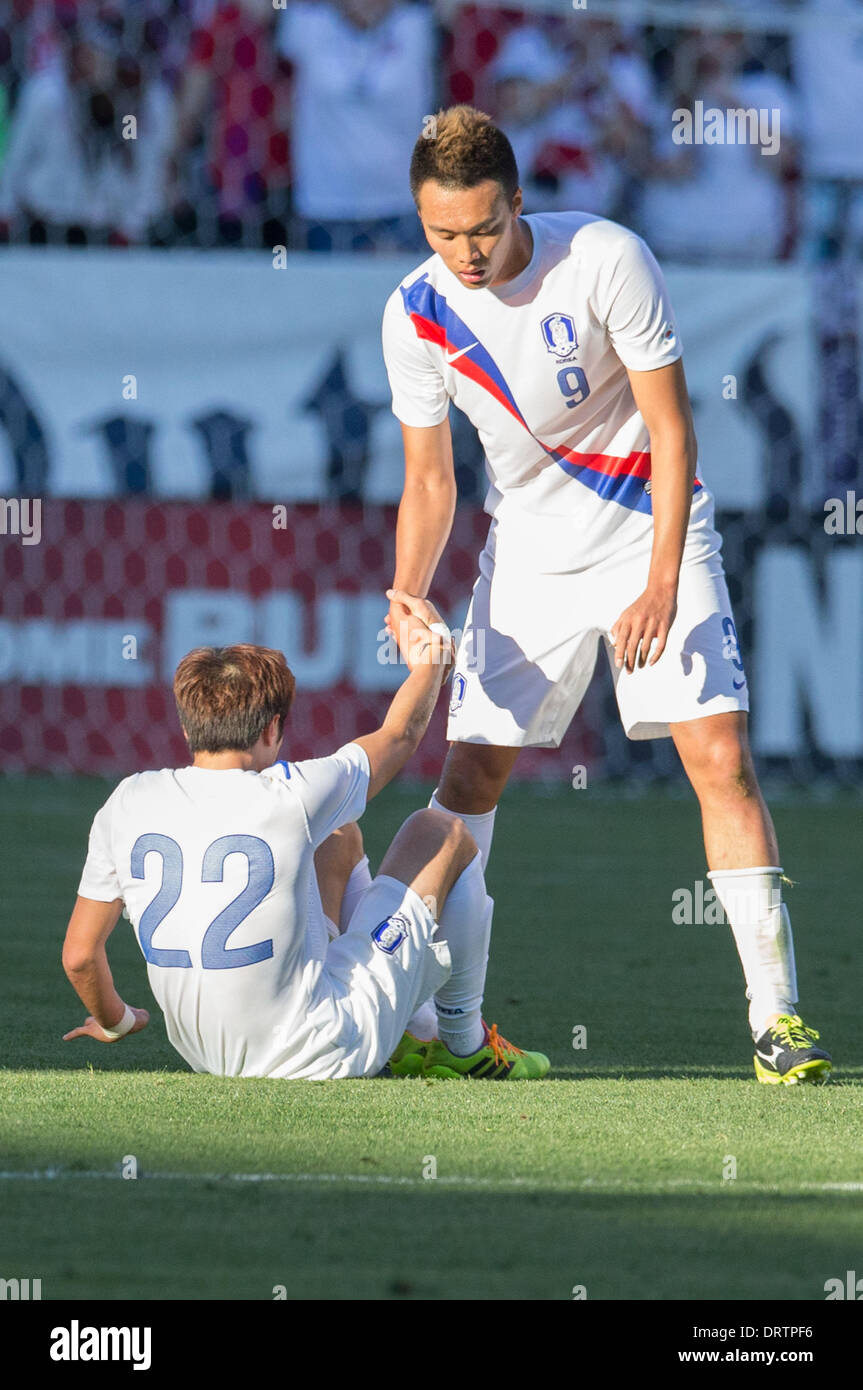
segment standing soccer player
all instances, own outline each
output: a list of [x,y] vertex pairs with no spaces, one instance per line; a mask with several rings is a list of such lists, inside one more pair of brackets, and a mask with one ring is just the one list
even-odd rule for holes
[[[700,804],[709,874],[733,932],[744,971],[758,1080],[773,1084],[825,1079],[832,1061],[799,1017],[793,947],[775,833],[754,772],[747,737],[747,686],[725,583],[711,495],[696,473],[697,449],[675,320],[660,270],[642,239],[614,222],[576,212],[523,216],[518,171],[509,141],[482,112],[461,105],[438,114],[433,138],[418,138],[411,163],[411,186],[432,256],[404,280],[385,305],[383,342],[395,413],[403,428],[406,477],[397,523],[395,589],[426,596],[450,531],[456,498],[448,408],[451,399],[473,421],[484,447],[490,485],[484,506],[492,519],[453,676],[448,733],[451,745],[432,805],[463,818],[488,861],[496,806],[522,746],[558,746],[588,687],[601,640],[608,651],[623,728],[633,740],[671,736]],[[405,610],[394,599],[387,623],[396,632]]]

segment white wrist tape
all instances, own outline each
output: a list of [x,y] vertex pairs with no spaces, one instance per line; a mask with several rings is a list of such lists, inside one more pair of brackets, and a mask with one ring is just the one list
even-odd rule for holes
[[439,635],[448,640],[452,640],[452,635],[450,630],[444,622],[435,622],[429,625],[429,631]]
[[136,1014],[130,1006],[125,1005],[124,1013],[122,1017],[113,1028],[106,1028],[100,1025],[106,1037],[112,1040],[118,1039],[128,1034],[136,1022]]

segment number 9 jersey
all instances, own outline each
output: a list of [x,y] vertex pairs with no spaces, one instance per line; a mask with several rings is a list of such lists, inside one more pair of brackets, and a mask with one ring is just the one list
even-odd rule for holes
[[[566,571],[593,564],[652,531],[649,436],[631,392],[626,370],[648,371],[672,364],[683,352],[662,273],[647,246],[634,232],[608,220],[576,212],[529,215],[521,219],[531,231],[533,246],[530,262],[513,280],[486,288],[468,289],[435,254],[408,276],[388,300],[383,317],[383,348],[396,418],[410,427],[430,427],[445,421],[451,400],[473,421],[483,445],[490,485],[484,509],[504,524],[517,527],[527,550],[534,550],[549,570]],[[713,508],[700,481],[695,481],[692,520]]]

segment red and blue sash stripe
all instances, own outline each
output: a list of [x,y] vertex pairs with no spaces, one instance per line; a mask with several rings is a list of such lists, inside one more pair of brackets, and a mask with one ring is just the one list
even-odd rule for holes
[[[648,514],[652,512],[651,499],[644,486],[651,476],[650,451],[637,451],[621,457],[600,453],[583,453],[562,445],[554,447],[545,444],[530,429],[503,375],[494,360],[460,317],[453,311],[445,297],[430,284],[427,271],[408,287],[401,287],[404,306],[418,337],[436,344],[450,356],[467,348],[450,366],[490,394],[524,429],[542,450],[568,474],[591,489],[599,497]],[[702,485],[696,479],[693,491],[699,491]]]

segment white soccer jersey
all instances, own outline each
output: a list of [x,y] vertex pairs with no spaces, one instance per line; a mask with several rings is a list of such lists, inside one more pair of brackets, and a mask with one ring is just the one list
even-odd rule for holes
[[[408,426],[431,427],[446,419],[450,398],[473,421],[483,445],[490,484],[484,509],[524,537],[526,555],[540,556],[547,569],[570,569],[596,563],[625,544],[642,539],[652,528],[649,437],[630,388],[625,369],[652,370],[677,361],[683,351],[662,275],[649,249],[636,234],[613,222],[582,213],[550,213],[524,217],[533,237],[533,252],[527,267],[509,283],[470,290],[434,254],[404,281],[386,303],[383,321],[383,344],[395,415]],[[692,524],[712,512],[712,501],[700,482],[695,482]]]
[[330,757],[295,763],[281,762],[262,772],[191,767],[139,773],[122,781],[94,819],[79,894],[102,902],[122,898],[146,960],[152,991],[164,1013],[169,1040],[195,1070],[221,1075],[284,1076],[327,1074],[327,1054],[356,1046],[356,1026],[324,968],[328,939],[314,868],[314,850],[337,828],[359,818],[365,809],[370,770],[365,750],[350,742]]

